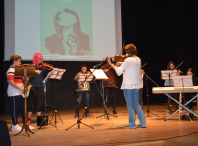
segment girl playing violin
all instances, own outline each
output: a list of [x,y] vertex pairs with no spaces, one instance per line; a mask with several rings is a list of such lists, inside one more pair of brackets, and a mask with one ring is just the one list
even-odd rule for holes
[[126,52],[128,53],[130,57],[127,58],[123,61],[125,62],[117,62],[116,67],[113,63],[112,65],[110,58],[108,58],[108,62],[111,67],[115,70],[118,76],[119,76],[125,72],[124,77],[123,75],[123,80],[122,84],[121,89],[123,89],[124,95],[126,102],[129,115],[129,125],[124,127],[126,129],[136,129],[137,127],[135,123],[136,119],[134,108],[136,109],[139,121],[140,121],[140,126],[139,124],[138,128],[146,128],[146,122],[144,114],[142,109],[139,103],[139,89],[141,88],[140,85],[140,75],[141,61],[139,57],[137,55],[138,52],[135,45],[133,44],[129,44],[125,46],[125,47]]
[[31,123],[31,118],[32,112],[37,112],[37,116],[40,116],[41,112],[45,110],[44,95],[44,86],[43,81],[48,74],[48,70],[47,70],[44,68],[39,68],[39,66],[42,62],[43,64],[43,55],[40,53],[35,53],[33,57],[33,64],[36,64],[36,68],[35,75],[37,76],[29,78],[29,82],[32,86],[31,90],[30,91],[29,97],[27,98],[27,102],[28,118],[27,122],[30,123]]
[[[174,70],[175,66],[173,62],[171,60],[167,65],[167,70]],[[173,80],[171,79],[169,80],[165,80],[164,86],[174,87],[173,86]],[[167,109],[166,113],[169,113],[170,111],[170,105],[172,100],[169,98],[168,97],[167,105]],[[177,93],[169,93],[170,97],[171,96],[178,101],[179,99],[179,97]],[[178,108],[178,105],[175,101],[175,105],[177,111]],[[179,72],[178,76],[180,74]]]

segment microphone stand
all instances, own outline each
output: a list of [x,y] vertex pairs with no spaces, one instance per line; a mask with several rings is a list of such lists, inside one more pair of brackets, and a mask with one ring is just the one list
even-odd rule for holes
[[[95,129],[93,127],[85,124],[80,121],[83,120],[79,118],[79,114],[78,116],[78,119],[76,123],[64,130],[66,130],[66,131],[74,126],[78,124],[78,129],[80,129],[80,124],[82,124],[90,128]],[[70,96],[71,98],[77,91],[78,93],[78,89],[89,77],[90,76],[91,76],[96,69],[95,67],[93,71],[93,73],[92,71],[90,75],[85,77],[84,81],[82,81],[80,85],[77,86],[77,90],[76,90],[73,92],[72,93]]]

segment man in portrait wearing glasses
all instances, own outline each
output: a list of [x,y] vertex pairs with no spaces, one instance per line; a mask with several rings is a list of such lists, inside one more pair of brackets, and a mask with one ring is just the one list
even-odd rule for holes
[[81,32],[80,23],[79,18],[76,12],[72,10],[68,9],[64,9],[63,12],[57,12],[54,18],[54,21],[56,33],[49,37],[45,38],[45,46],[49,51],[52,54],[56,54],[73,56],[72,55],[80,56],[84,56],[84,54],[88,54],[92,53],[90,51],[89,36]]

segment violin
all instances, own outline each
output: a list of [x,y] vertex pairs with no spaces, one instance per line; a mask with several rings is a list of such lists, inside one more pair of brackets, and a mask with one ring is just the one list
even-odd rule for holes
[[177,69],[177,71],[179,74],[183,74],[183,72],[179,69]]
[[[116,55],[112,57],[108,57],[111,58],[116,62],[124,62],[125,59],[131,56],[128,55],[130,54],[127,54],[123,55]],[[106,56],[105,61],[107,61],[108,56],[107,58]]]
[[39,67],[40,69],[44,69],[44,68],[49,71],[52,71],[50,70],[54,69],[52,65],[50,64],[46,64],[48,63],[44,62],[40,64]]

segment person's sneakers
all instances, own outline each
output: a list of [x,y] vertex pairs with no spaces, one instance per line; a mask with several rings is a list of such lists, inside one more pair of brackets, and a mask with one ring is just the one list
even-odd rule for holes
[[78,114],[76,114],[75,113],[74,118],[78,118]]
[[136,129],[138,127],[134,127],[124,126],[124,129]]
[[116,110],[113,110],[113,114],[117,114]]
[[136,127],[141,128],[146,128],[146,126],[139,125]]
[[28,118],[27,121],[28,124],[31,124],[31,118]]
[[90,118],[91,117],[90,114],[85,114],[85,118]]
[[21,131],[22,128],[17,124],[16,125],[12,125],[11,131]]

